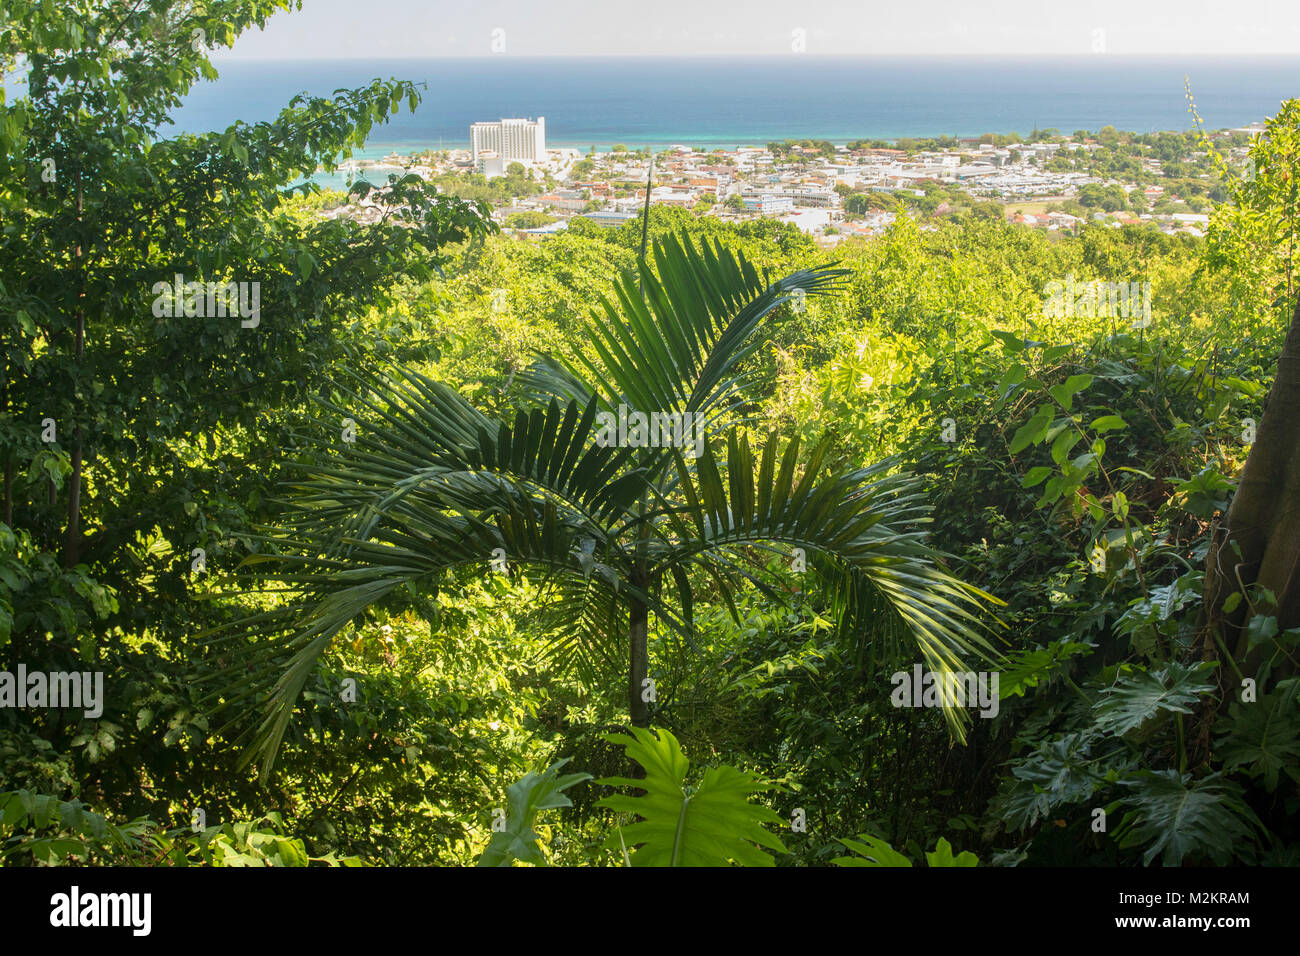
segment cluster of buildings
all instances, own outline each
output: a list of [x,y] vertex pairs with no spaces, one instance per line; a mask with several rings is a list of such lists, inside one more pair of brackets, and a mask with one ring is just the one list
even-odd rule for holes
[[[1012,220],[1047,230],[1074,229],[1081,218],[1046,207],[1076,198],[1081,187],[1092,184],[1142,190],[1152,203],[1164,198],[1164,188],[1103,180],[1079,171],[1048,168],[1056,157],[1099,148],[1095,142],[1039,142],[1000,147],[971,139],[949,149],[910,152],[895,148],[835,146],[831,153],[794,146],[775,151],[759,146],[705,151],[677,144],[655,156],[649,202],[729,219],[761,217],[789,222],[829,246],[849,237],[878,235],[894,218],[887,202],[845,202],[853,194],[894,194],[903,199],[923,198],[936,187],[1010,205]],[[403,167],[426,177],[445,172],[478,172],[489,179],[506,175],[511,165],[518,162],[537,181],[545,180],[549,187],[543,194],[517,198],[494,213],[502,223],[518,212],[543,212],[556,220],[547,225],[515,231],[522,237],[541,237],[565,229],[570,218],[581,215],[603,226],[616,227],[636,217],[645,203],[651,158],[643,152],[593,153],[584,158],[574,149],[547,149],[545,117],[472,123],[469,149],[446,152],[435,164]],[[1157,215],[1124,211],[1102,216],[1111,226],[1151,221],[1166,232],[1201,232],[1209,217],[1193,211]],[[1028,202],[1042,211],[1014,211],[1015,204]],[[1144,167],[1158,174],[1159,161],[1144,158]],[[386,157],[382,162],[400,166],[402,157]],[[943,201],[933,212],[943,216],[949,205]]]

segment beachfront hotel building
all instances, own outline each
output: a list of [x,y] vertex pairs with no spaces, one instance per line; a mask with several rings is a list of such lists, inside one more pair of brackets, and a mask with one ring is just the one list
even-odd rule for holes
[[545,119],[539,116],[536,121],[525,119],[501,119],[495,122],[479,122],[471,125],[471,148],[475,164],[484,173],[483,154],[494,154],[503,168],[514,162],[528,164],[545,162],[547,158],[545,142]]

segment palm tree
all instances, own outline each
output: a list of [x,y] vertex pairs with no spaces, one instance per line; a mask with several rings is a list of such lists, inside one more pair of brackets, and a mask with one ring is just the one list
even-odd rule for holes
[[[306,468],[290,499],[290,513],[269,554],[255,557],[260,582],[293,598],[256,619],[251,642],[247,625],[216,640],[244,649],[238,678],[221,689],[228,706],[260,705],[262,720],[244,734],[268,774],[299,695],[319,656],[356,615],[402,586],[430,587],[454,569],[503,561],[544,569],[554,661],[593,681],[625,667],[630,722],[646,727],[649,618],[689,639],[697,588],[711,580],[717,597],[734,610],[733,594],[744,581],[778,597],[761,557],[800,548],[831,597],[842,634],[863,650],[910,640],[935,675],[963,669],[962,656],[993,651],[979,631],[980,602],[997,600],[949,575],[919,529],[928,516],[918,481],[881,463],[869,468],[832,467],[828,440],[808,451],[773,434],[753,449],[740,411],[753,379],[744,364],[765,341],[764,328],[782,304],[834,290],[847,270],[818,267],[772,281],[725,247],[685,236],[655,242],[653,261],[619,278],[586,329],[592,355],[567,363],[541,358],[524,376],[535,404],[509,421],[494,421],[449,387],[414,371],[352,377],[342,389],[355,408],[323,403],[333,433],[344,417],[369,415],[345,453]],[[965,713],[949,708],[950,725],[961,738]]]

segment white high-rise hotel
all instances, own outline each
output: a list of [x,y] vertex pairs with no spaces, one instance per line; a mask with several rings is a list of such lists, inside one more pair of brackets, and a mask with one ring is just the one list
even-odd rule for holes
[[539,116],[536,121],[525,119],[502,119],[496,122],[479,122],[471,125],[471,143],[474,159],[477,164],[482,153],[495,153],[503,164],[515,161],[527,163],[543,163],[547,158],[545,143],[545,119]]

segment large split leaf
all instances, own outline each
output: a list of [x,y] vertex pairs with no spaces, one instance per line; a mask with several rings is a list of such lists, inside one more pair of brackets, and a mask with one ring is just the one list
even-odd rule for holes
[[831,861],[838,865],[853,867],[882,867],[909,868],[913,865],[908,858],[895,850],[888,842],[880,838],[865,833],[859,835],[857,839],[842,839],[838,841],[859,855],[837,857]]
[[1242,800],[1240,788],[1217,773],[1192,783],[1191,774],[1180,775],[1171,769],[1162,771],[1139,771],[1120,782],[1132,791],[1124,802],[1131,808],[1116,834],[1122,847],[1146,845],[1143,860],[1148,866],[1159,856],[1164,865],[1179,866],[1186,859],[1207,859],[1221,866],[1233,859],[1238,846],[1253,841],[1252,826],[1259,825],[1252,812]]
[[1162,711],[1186,714],[1191,713],[1190,705],[1212,689],[1212,685],[1201,678],[1216,665],[1211,662],[1201,662],[1191,666],[1170,662],[1162,668],[1153,670],[1140,667],[1126,667],[1113,685],[1104,689],[1095,707],[1097,727],[1104,731],[1121,735],[1139,728]]
[[782,842],[761,824],[785,822],[768,807],[748,802],[751,794],[770,789],[770,785],[729,765],[708,768],[697,786],[686,785],[689,763],[675,737],[666,730],[651,731],[633,727],[631,736],[621,734],[609,735],[607,739],[624,746],[628,755],[645,769],[646,779],[608,778],[597,782],[605,785],[644,789],[644,796],[613,795],[600,800],[597,805],[638,815],[642,820],[620,828],[609,839],[612,847],[637,845],[628,858],[633,866],[724,866],[729,864],[774,866],[774,858],[759,847],[785,852]]
[[1223,761],[1224,771],[1243,766],[1252,777],[1262,777],[1269,792],[1277,788],[1280,773],[1284,771],[1293,779],[1300,783],[1300,708],[1297,701],[1297,691],[1300,679],[1293,678],[1280,683],[1274,691],[1251,703],[1234,703],[1230,708],[1225,732],[1218,741],[1218,755]]
[[1122,766],[1116,764],[1113,756],[1091,754],[1096,742],[1088,733],[1069,734],[1040,744],[1037,749],[1013,764],[1010,778],[1004,781],[994,805],[995,812],[1014,830],[1024,830],[1047,818],[1058,807],[1080,803],[1089,799],[1098,788],[1116,777]]
[[[863,833],[855,840],[843,839],[839,841],[859,855],[838,857],[833,860],[837,865],[855,867],[912,867],[912,862],[883,839]],[[978,859],[974,853],[966,851],[954,855],[950,843],[941,836],[937,842],[935,850],[924,853],[928,867],[978,867]]]

